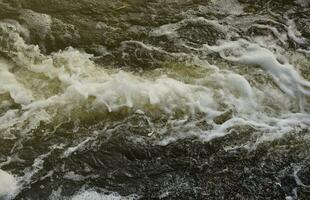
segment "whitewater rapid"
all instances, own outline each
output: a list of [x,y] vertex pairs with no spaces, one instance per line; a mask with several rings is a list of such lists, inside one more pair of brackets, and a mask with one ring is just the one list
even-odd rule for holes
[[[290,40],[302,46],[307,46],[308,39],[302,37],[293,20],[289,19],[279,28],[277,23],[270,20],[271,25],[253,24],[254,28],[272,31],[269,36],[240,37],[240,33],[234,30],[235,26],[242,30],[249,29],[237,21],[233,22],[233,16],[243,15],[243,6],[232,1],[235,7],[232,13],[228,7],[221,8],[224,1],[219,1],[216,5],[218,12],[233,15],[219,20],[192,15],[193,11],[183,13],[186,17],[180,21],[155,27],[149,33],[149,37],[159,38],[165,37],[185,52],[170,51],[164,47],[157,47],[146,42],[133,40],[122,41],[120,49],[125,49],[133,45],[143,52],[150,52],[151,59],[156,60],[158,54],[167,58],[159,68],[146,70],[141,72],[104,66],[96,62],[96,56],[88,53],[81,49],[70,47],[48,54],[36,44],[30,44],[30,28],[40,29],[45,39],[51,30],[52,19],[47,15],[37,15],[28,11],[23,14],[27,20],[22,24],[14,20],[0,20],[0,140],[16,140],[10,150],[4,151],[0,161],[0,168],[16,162],[27,162],[19,157],[19,150],[23,149],[23,144],[41,134],[50,138],[66,123],[73,124],[72,132],[79,128],[87,130],[87,135],[68,143],[54,144],[47,147],[22,171],[14,170],[18,174],[12,175],[0,169],[0,198],[12,198],[28,188],[38,180],[37,174],[43,171],[46,161],[57,153],[61,159],[70,159],[78,153],[90,147],[95,147],[100,141],[101,134],[112,135],[123,123],[128,129],[141,130],[143,137],[130,138],[138,145],[149,142],[153,145],[166,146],[184,138],[196,137],[200,141],[206,143],[227,136],[245,128],[250,128],[248,140],[226,145],[227,150],[243,148],[253,152],[261,144],[278,140],[290,135],[309,140],[309,135],[304,133],[308,131],[310,126],[310,85],[309,76],[302,74],[300,69],[305,71],[309,70],[309,48],[297,51],[287,50],[285,46]],[[185,40],[181,30],[190,25],[206,26],[227,36],[211,43],[198,44]],[[74,200],[83,199],[140,199],[139,195],[124,195],[98,189],[83,188],[69,198]],[[87,177],[66,171],[66,177],[70,180],[84,181]],[[61,198],[61,186],[48,197],[52,200]],[[31,23],[30,19],[42,17],[32,28],[25,25]],[[51,169],[41,180],[52,177],[55,169]],[[254,19],[246,17],[242,20],[249,22]],[[302,6],[307,4],[303,1],[298,1]],[[123,52],[123,58],[129,55]],[[105,55],[111,54],[105,50]]]

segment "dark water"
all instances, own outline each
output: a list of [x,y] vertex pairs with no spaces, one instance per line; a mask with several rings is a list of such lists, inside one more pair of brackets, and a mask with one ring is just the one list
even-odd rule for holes
[[[271,1],[233,0],[204,1],[200,0],[121,0],[0,0],[0,199],[195,199],[310,199],[310,112],[310,2],[306,0]],[[14,176],[15,182],[1,174],[1,170]]]

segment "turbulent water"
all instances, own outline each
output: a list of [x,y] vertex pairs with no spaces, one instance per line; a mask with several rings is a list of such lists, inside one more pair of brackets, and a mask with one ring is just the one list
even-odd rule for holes
[[310,199],[310,7],[310,0],[165,0],[0,0],[0,199],[68,200],[177,199]]

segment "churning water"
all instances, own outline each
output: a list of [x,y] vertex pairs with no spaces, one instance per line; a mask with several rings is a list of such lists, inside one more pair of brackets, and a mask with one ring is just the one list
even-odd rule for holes
[[97,200],[116,199],[310,199],[310,2],[306,0],[257,0],[152,0],[0,0],[0,199],[60,199],[71,200],[92,199]]

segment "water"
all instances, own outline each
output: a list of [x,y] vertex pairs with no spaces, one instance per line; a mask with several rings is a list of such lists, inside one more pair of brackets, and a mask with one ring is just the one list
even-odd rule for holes
[[197,199],[308,199],[310,194],[309,142],[310,108],[310,40],[309,1],[236,1],[195,1],[191,0],[147,1],[140,0],[112,1],[81,0],[77,1],[17,0],[1,0],[0,8],[0,199]]

